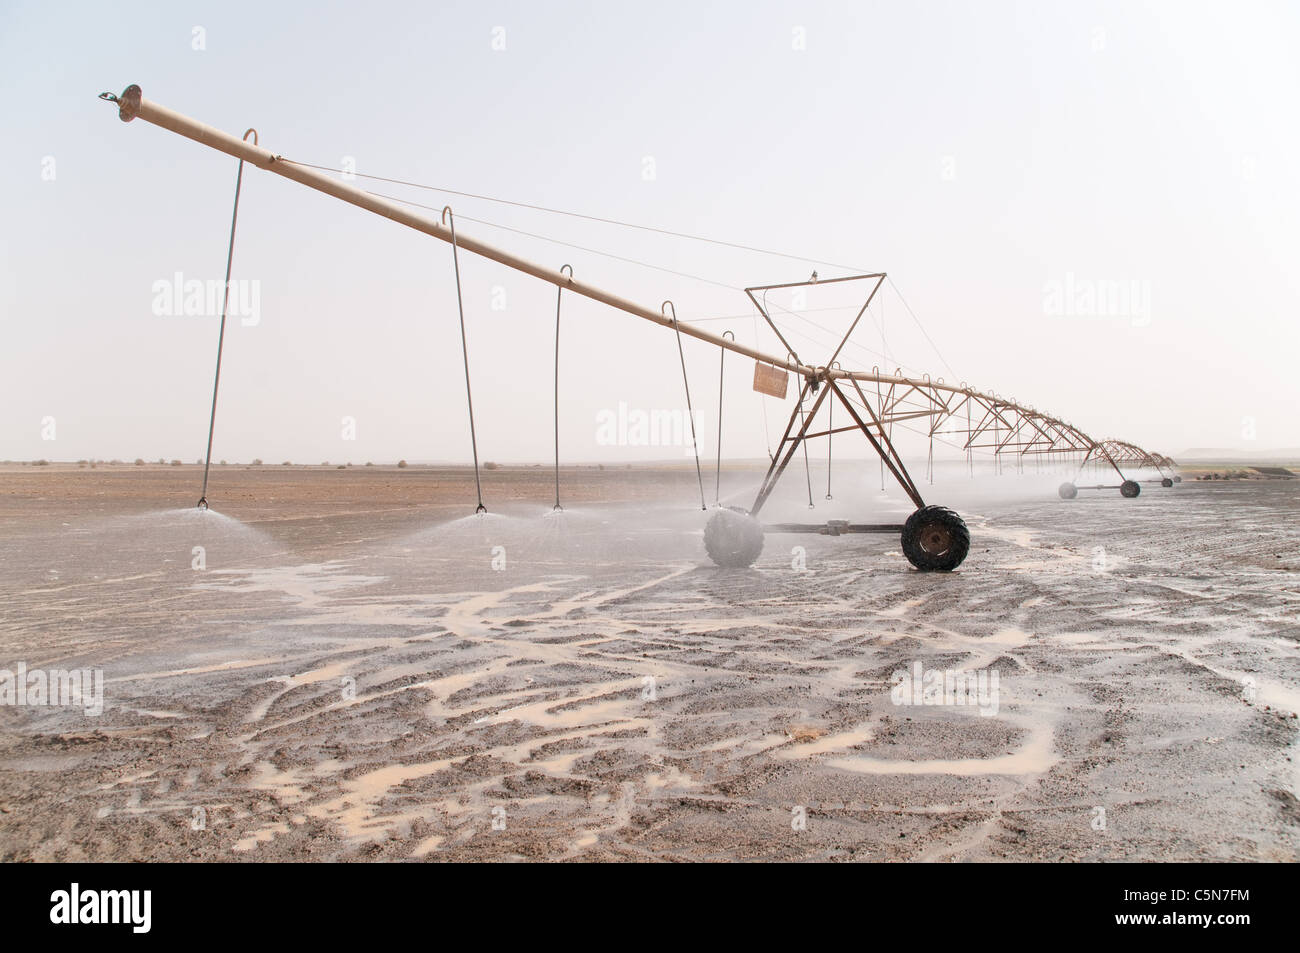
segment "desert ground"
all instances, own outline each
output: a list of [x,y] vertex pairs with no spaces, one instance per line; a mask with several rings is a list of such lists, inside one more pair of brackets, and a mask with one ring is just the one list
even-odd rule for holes
[[[564,468],[564,512],[552,514],[553,474],[545,467],[503,467],[483,473],[488,515],[475,517],[472,472],[458,467],[213,467],[209,513],[195,511],[200,467],[0,466],[0,668],[102,670],[103,713],[72,706],[0,704],[0,860],[656,860],[675,861],[1296,860],[1300,847],[1300,481],[1185,481],[1169,489],[1147,484],[1135,501],[1104,490],[1058,500],[1053,477],[951,485],[937,501],[959,509],[973,534],[970,557],[951,575],[912,571],[893,536],[771,535],[752,570],[721,570],[704,556],[697,478],[692,467]],[[769,518],[903,521],[911,506],[880,494],[875,464],[863,463],[809,516],[799,479],[788,480]],[[896,684],[919,663],[924,671],[997,674],[996,706],[896,703]],[[722,498],[743,504],[758,474],[739,465],[724,469]]]

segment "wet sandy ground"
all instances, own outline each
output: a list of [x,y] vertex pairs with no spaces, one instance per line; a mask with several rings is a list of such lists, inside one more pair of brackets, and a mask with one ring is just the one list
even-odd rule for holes
[[[94,718],[75,708],[0,706],[0,860],[276,859],[1295,860],[1300,849],[1300,652],[1300,482],[1185,483],[1128,501],[1109,491],[1064,503],[1038,485],[1029,501],[953,492],[975,540],[961,572],[945,575],[912,572],[892,536],[771,536],[754,570],[717,570],[704,557],[693,470],[566,471],[567,511],[547,517],[550,471],[509,468],[486,475],[491,515],[456,519],[474,499],[464,471],[222,469],[214,513],[191,512],[195,468],[0,470],[0,668],[102,668],[105,712]],[[966,705],[895,705],[894,672],[922,670],[998,673],[997,713]],[[869,514],[815,513],[901,521],[908,509],[896,500]],[[729,489],[753,477],[727,473]]]

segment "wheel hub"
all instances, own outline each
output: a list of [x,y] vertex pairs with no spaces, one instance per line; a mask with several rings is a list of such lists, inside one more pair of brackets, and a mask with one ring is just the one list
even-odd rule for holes
[[919,538],[920,545],[924,552],[932,556],[941,556],[950,550],[953,544],[952,535],[949,529],[941,524],[931,523],[922,528]]

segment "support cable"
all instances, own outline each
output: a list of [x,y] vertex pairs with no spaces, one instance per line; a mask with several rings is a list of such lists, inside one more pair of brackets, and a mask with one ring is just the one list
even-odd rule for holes
[[[372,181],[381,182],[485,201],[508,206],[638,230],[791,260],[837,268],[850,272],[865,270],[858,267],[799,255],[667,229],[528,203],[513,201],[483,194],[455,190],[412,181],[357,172],[280,157],[280,160],[316,170],[345,174]],[[888,281],[910,316],[941,362],[953,376],[957,376],[891,277]],[[421,204],[392,196],[385,197],[417,206]],[[490,226],[494,223],[481,222]]]
[[851,266],[786,253],[769,249],[650,226],[499,198],[486,195],[455,190],[416,182],[346,170],[289,159],[281,160],[312,169],[350,175],[359,178],[485,201],[509,206],[649,232],[741,250],[851,271],[856,270]]

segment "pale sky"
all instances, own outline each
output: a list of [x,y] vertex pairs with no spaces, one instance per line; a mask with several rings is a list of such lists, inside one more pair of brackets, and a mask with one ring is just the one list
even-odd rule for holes
[[[256,126],[264,146],[290,158],[696,234],[889,273],[936,346],[928,344],[889,285],[843,365],[889,363],[998,392],[1067,418],[1095,437],[1117,436],[1175,456],[1185,448],[1300,448],[1298,119],[1300,7],[1293,3],[683,3],[57,4],[2,1],[0,63],[6,94],[0,277],[0,459],[199,458],[204,454],[218,322],[216,315],[156,314],[157,282],[222,279],[237,161],[140,121],[124,125],[96,94],[139,83],[148,99],[235,134]],[[450,247],[251,166],[245,172],[233,276],[257,288],[257,324],[229,323],[213,459],[300,463],[470,459]],[[653,307],[672,298],[682,320],[737,315],[707,326],[756,341],[744,286],[843,274],[841,270],[430,192],[358,181],[361,186],[719,283],[710,284],[464,220],[459,229]],[[461,263],[481,458],[509,462],[550,460],[555,288],[465,254]],[[684,458],[682,449],[603,444],[601,415],[685,407],[676,343],[670,331],[570,295],[562,318],[561,446],[572,462]],[[723,455],[762,457],[765,409],[773,431],[791,407],[751,392],[752,361],[728,357]],[[687,339],[685,348],[705,459],[715,453],[718,351]],[[831,330],[847,321],[842,299],[808,298],[806,317]],[[825,334],[791,318],[805,360],[825,360]],[[1097,287],[1125,291],[1109,314],[1088,299]]]

